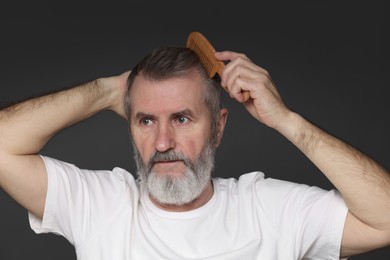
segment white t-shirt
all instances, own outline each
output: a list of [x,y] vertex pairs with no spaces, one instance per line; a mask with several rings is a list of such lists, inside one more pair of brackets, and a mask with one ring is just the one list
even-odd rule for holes
[[30,224],[35,233],[45,233],[49,232],[61,235],[74,245],[78,260],[171,259],[208,259],[212,260],[245,259],[280,260],[305,259],[339,259],[340,245],[347,209],[339,194],[335,191],[326,191],[319,188],[264,177],[263,173],[255,172],[242,175],[239,179],[213,178],[214,194],[208,203],[197,209],[185,212],[167,212],[156,207],[150,200],[147,194],[139,190],[137,183],[130,173],[120,168],[115,168],[111,171],[95,171],[80,169],[76,166],[43,156],[46,165],[49,184],[43,221],[30,214]]

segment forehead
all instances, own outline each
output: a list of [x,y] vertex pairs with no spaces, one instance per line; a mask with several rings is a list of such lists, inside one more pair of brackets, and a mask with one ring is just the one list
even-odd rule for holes
[[135,78],[130,91],[130,106],[131,116],[139,112],[152,113],[150,114],[169,112],[173,112],[185,109],[197,110],[207,108],[203,101],[203,89],[202,81],[199,75],[194,74],[184,77],[177,77],[161,80],[150,80],[141,75],[140,75]]

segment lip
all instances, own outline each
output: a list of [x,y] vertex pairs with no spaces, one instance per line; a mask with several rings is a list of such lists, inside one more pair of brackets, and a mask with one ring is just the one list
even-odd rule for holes
[[185,163],[181,160],[169,160],[167,161],[160,161],[154,162],[152,168],[166,168],[177,167]]
[[170,176],[179,177],[183,176],[183,174],[185,170],[185,165],[183,161],[181,160],[172,160],[168,161],[158,161],[153,164],[152,169],[156,174],[166,176]]
[[158,161],[153,164],[173,164],[178,162],[182,162],[179,160],[171,160],[167,161]]

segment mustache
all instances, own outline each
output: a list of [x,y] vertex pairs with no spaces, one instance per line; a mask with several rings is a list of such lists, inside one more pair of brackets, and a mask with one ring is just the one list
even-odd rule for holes
[[181,161],[187,166],[191,168],[193,168],[193,164],[189,158],[182,153],[177,151],[170,150],[165,152],[161,152],[157,151],[152,154],[148,162],[149,168],[151,169],[155,164],[159,162],[170,161]]

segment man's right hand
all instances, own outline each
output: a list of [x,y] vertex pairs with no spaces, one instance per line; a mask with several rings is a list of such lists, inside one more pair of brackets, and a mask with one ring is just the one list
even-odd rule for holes
[[129,75],[131,71],[127,71],[117,76],[108,77],[106,78],[102,78],[97,80],[97,84],[102,87],[107,87],[111,88],[113,93],[115,92],[116,93],[116,97],[113,102],[109,109],[110,109],[115,112],[122,117],[126,119],[128,119],[127,118],[124,105],[124,100],[127,90],[127,80]]
[[129,71],[117,76],[95,80],[79,86],[52,94],[39,97],[25,101],[7,108],[0,111],[0,187],[6,191],[16,201],[36,216],[42,218],[44,211],[47,187],[47,174],[43,160],[38,154],[51,137],[61,130],[85,119],[103,110],[111,110],[125,118],[124,101],[127,85],[127,79]]

